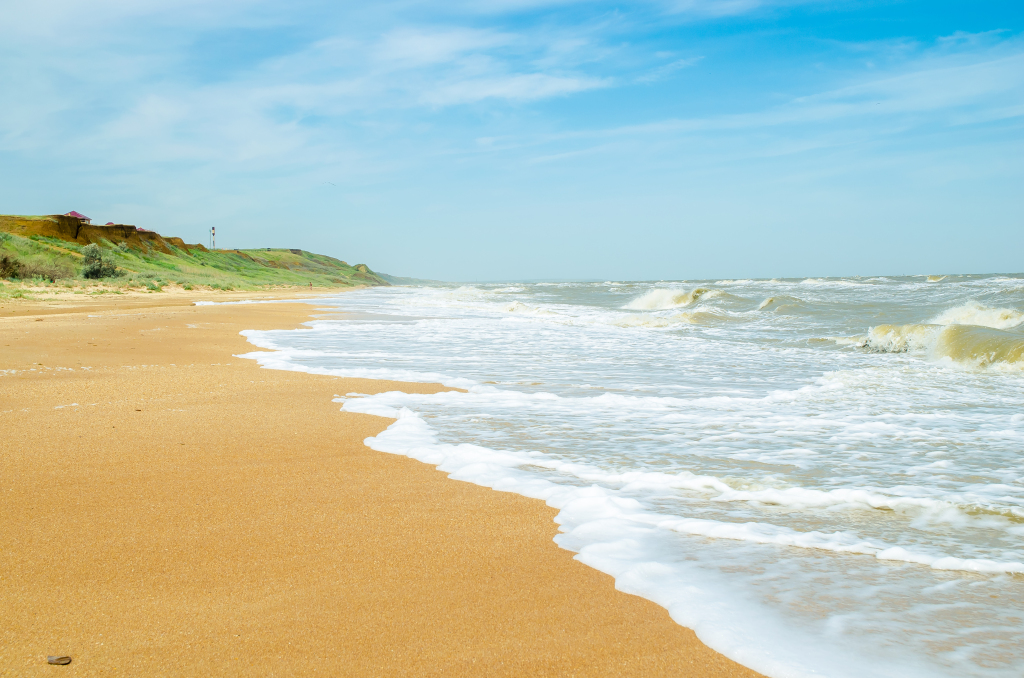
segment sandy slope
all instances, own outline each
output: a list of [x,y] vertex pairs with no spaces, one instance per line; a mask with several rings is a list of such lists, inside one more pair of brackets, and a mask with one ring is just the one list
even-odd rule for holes
[[[0,675],[202,676],[207,675],[605,675],[756,676],[708,649],[653,603],[615,591],[611,578],[579,564],[552,543],[554,511],[540,502],[457,482],[419,462],[371,451],[360,442],[389,425],[386,419],[340,412],[331,395],[396,389],[430,392],[437,386],[329,378],[260,369],[231,355],[252,349],[237,333],[244,328],[296,327],[312,309],[296,304],[213,307],[152,307],[163,299],[98,299],[84,312],[37,315],[26,301],[0,321]],[[75,658],[67,667],[47,666],[45,656],[61,653]]]

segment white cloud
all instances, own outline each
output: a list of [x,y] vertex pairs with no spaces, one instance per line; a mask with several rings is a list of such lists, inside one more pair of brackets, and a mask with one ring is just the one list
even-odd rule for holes
[[422,101],[435,106],[443,106],[477,102],[486,99],[502,99],[514,101],[527,101],[563,95],[610,86],[612,82],[608,79],[577,77],[562,77],[537,73],[533,73],[464,80],[440,85],[422,92]]
[[654,69],[651,71],[637,78],[637,82],[646,83],[651,83],[659,81],[671,76],[674,73],[680,70],[694,65],[701,61],[704,57],[689,57],[691,58],[678,59]]
[[988,51],[956,54],[929,53],[886,73],[873,72],[858,83],[794,99],[780,105],[754,110],[687,118],[675,118],[631,125],[521,136],[487,137],[486,143],[478,143],[474,152],[519,157],[527,164],[577,163],[584,156],[599,164],[601,158],[644,157],[647,164],[654,167],[654,157],[669,166],[681,163],[684,156],[697,165],[720,166],[749,159],[796,155],[862,145],[904,144],[939,130],[946,139],[958,135],[968,138],[972,131],[958,132],[954,128],[995,123],[1024,115],[1024,50],[1013,41]]
[[760,0],[672,0],[666,3],[666,8],[670,13],[692,14],[716,17],[735,15],[745,13],[761,7],[764,3]]
[[715,18],[741,15],[764,9],[790,7],[802,5],[827,2],[829,0],[660,0],[659,3],[667,13],[672,14],[689,15],[706,18]]
[[564,34],[531,36],[504,31],[433,26],[395,28],[372,40],[354,40],[339,36],[317,42],[302,50],[267,62],[244,77],[223,86],[263,108],[281,107],[294,108],[310,115],[342,115],[346,113],[406,109],[424,105],[434,109],[480,102],[486,100],[523,102],[564,95],[613,85],[613,78],[589,75],[578,66],[590,42]]
[[[530,102],[613,85],[613,78],[591,75],[578,65],[587,61],[592,42],[569,29],[530,34],[493,28],[452,25],[386,25],[385,30],[369,30],[361,26],[313,41],[281,56],[254,61],[213,82],[190,78],[184,70],[193,38],[212,25],[232,25],[222,17],[200,17],[198,32],[171,32],[165,40],[162,16],[172,13],[176,3],[152,0],[131,10],[112,2],[96,6],[96,13],[110,22],[83,44],[58,41],[53,49],[28,53],[16,47],[0,45],[0,76],[8,86],[0,94],[0,149],[53,158],[70,153],[112,169],[187,163],[257,171],[303,162],[312,167],[365,153],[368,141],[358,130],[407,127],[418,109],[436,110],[479,103]],[[62,25],[85,10],[75,2],[59,6],[51,1],[49,8],[67,13],[48,26]],[[258,3],[238,1],[235,23],[247,25]],[[202,13],[198,1],[178,4],[184,13]],[[20,21],[45,23],[36,15],[25,11]]]
[[[975,105],[988,105],[1008,96],[1024,102],[1024,54],[1017,54],[971,63],[948,63],[949,60],[926,60],[915,69],[824,93],[795,100],[788,111],[780,111],[780,119],[793,118],[795,122],[862,115],[894,114],[939,111]],[[961,61],[961,56],[952,61]]]
[[[665,120],[659,122],[581,133],[585,135],[659,134],[669,132],[696,132],[756,129],[781,126],[829,123],[861,117],[870,119],[915,114],[948,114],[949,123],[969,108],[991,109],[996,106],[1007,112],[1017,111],[1024,102],[1024,52],[968,63],[949,63],[949,59],[923,59],[897,73],[883,75],[854,85],[794,99],[786,104],[756,112],[717,115],[703,118]],[[930,115],[926,120],[933,123],[936,119]]]
[[514,35],[493,31],[462,28],[445,28],[432,30],[411,28],[401,28],[386,33],[373,50],[375,60],[391,67],[419,67],[447,63],[466,54],[491,50],[498,47],[506,46],[517,39]]

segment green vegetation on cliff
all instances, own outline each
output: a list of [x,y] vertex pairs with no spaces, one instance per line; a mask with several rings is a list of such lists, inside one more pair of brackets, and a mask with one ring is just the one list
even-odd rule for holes
[[[108,286],[158,288],[163,284],[173,283],[187,288],[196,287],[244,290],[283,286],[339,287],[389,285],[387,281],[364,265],[350,265],[341,260],[296,249],[210,250],[200,245],[188,245],[178,238],[165,238],[155,233],[124,225],[94,226],[68,216],[20,217],[0,215],[0,278],[55,281],[65,279],[103,276]],[[96,263],[96,245],[102,265]]]

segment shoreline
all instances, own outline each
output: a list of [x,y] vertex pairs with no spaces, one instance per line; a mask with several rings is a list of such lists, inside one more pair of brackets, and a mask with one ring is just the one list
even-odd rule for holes
[[4,421],[2,451],[7,468],[0,495],[0,603],[8,619],[0,634],[0,672],[43,673],[49,653],[71,655],[74,675],[363,675],[412,674],[757,676],[710,649],[651,601],[616,591],[611,577],[591,569],[554,544],[556,511],[542,502],[449,479],[443,472],[411,459],[370,450],[361,441],[386,429],[392,420],[340,411],[332,395],[397,390],[426,393],[449,389],[439,385],[350,379],[266,369],[233,355],[259,350],[237,334],[242,329],[298,328],[316,309],[294,304],[190,306],[193,299],[230,301],[259,295],[221,292],[173,299],[99,299],[48,314],[19,301],[20,313],[0,316],[0,414]]
[[52,286],[28,288],[29,294],[48,295],[47,297],[0,298],[0,319],[15,317],[55,315],[137,309],[194,306],[196,301],[217,303],[248,300],[296,302],[364,288],[360,286],[348,288],[321,288],[291,287],[260,291],[233,291],[187,290],[180,286],[167,285],[160,292],[126,291],[111,291],[102,285],[93,285],[96,289],[90,293],[56,289]]

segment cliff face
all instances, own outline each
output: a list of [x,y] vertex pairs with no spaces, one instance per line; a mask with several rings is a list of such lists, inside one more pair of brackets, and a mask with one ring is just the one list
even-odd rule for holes
[[187,244],[180,238],[175,237],[165,238],[159,234],[151,231],[139,231],[136,226],[123,224],[109,225],[98,225],[88,224],[78,218],[61,215],[52,215],[40,217],[28,217],[0,215],[0,230],[26,237],[33,235],[53,237],[83,245],[94,244],[101,244],[104,240],[114,244],[126,243],[129,248],[143,252],[155,250],[167,254],[174,254],[171,245],[188,253],[194,250],[208,251],[204,246],[197,244]]

